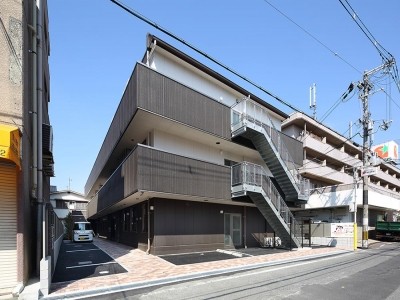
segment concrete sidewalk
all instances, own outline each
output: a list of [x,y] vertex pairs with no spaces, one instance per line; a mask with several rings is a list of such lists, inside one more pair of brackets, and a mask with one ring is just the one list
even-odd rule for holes
[[[145,287],[176,282],[209,276],[252,269],[265,266],[276,265],[296,261],[312,259],[352,252],[348,250],[329,247],[314,248],[305,248],[292,251],[282,251],[271,249],[267,250],[265,255],[249,256],[239,258],[183,265],[175,265],[157,256],[149,255],[142,251],[117,243],[102,239],[96,238],[93,243],[107,253],[129,272],[124,273],[87,278],[74,281],[52,284],[51,289],[51,293],[44,299],[77,299],[98,294],[105,294],[109,292]],[[34,288],[32,288],[28,296],[26,292],[30,289],[27,286],[26,290],[21,294],[20,299],[37,299],[37,292],[35,298]]]

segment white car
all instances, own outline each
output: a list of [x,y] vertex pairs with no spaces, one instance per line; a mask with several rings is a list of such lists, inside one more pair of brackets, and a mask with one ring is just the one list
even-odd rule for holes
[[73,241],[76,242],[83,241],[87,241],[92,242],[94,234],[92,229],[91,226],[90,222],[76,222],[74,223],[73,232]]

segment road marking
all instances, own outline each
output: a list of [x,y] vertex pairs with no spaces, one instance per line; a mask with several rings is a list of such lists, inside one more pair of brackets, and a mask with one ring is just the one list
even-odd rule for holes
[[78,262],[79,265],[85,265],[92,264],[92,261],[84,261],[82,262]]
[[66,251],[67,253],[74,252],[78,252],[93,251],[100,251],[100,249],[88,249],[86,250],[70,250]]
[[75,266],[65,267],[68,269],[77,268],[86,267],[93,266],[97,266],[111,264],[117,264],[117,262],[113,261],[115,262],[99,263],[98,264],[82,265]]
[[108,271],[102,271],[98,273],[103,275],[104,274],[108,274],[110,272]]

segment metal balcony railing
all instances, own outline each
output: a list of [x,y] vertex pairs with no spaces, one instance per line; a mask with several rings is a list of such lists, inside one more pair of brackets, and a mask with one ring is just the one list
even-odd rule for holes
[[297,169],[296,165],[288,150],[288,148],[281,138],[281,134],[276,128],[270,117],[268,112],[265,108],[253,101],[247,98],[246,98],[232,107],[232,117],[231,115],[232,122],[231,127],[233,132],[244,126],[250,126],[255,130],[260,132],[269,137],[270,140],[275,151],[283,162],[286,169],[287,173],[291,175],[299,191],[299,196],[307,198],[309,197],[309,180],[302,177]]
[[232,183],[231,181],[232,186],[245,185],[259,187],[263,190],[265,194],[270,200],[278,215],[291,230],[292,237],[296,239],[300,245],[301,241],[301,225],[296,220],[288,207],[273,184],[271,180],[262,166],[247,162],[243,162],[232,166],[231,171],[232,173],[231,177]]

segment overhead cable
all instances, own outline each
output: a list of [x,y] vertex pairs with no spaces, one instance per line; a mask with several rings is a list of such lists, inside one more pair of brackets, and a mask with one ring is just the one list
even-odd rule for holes
[[181,38],[142,15],[117,0],[109,0],[127,12],[143,21],[164,33],[174,39],[180,42],[191,49],[205,57],[226,70],[237,76],[248,83],[270,96],[279,102],[285,105],[295,111],[298,112],[304,113],[299,109],[266,89],[249,79],[222,63],[210,56],[208,54],[187,42]]
[[349,66],[356,71],[361,74],[362,72],[355,67],[349,62],[342,57],[336,52],[334,51],[307,30],[300,25],[276,7],[269,2],[268,0],[264,0],[264,1],[279,13],[304,32],[322,46]]

